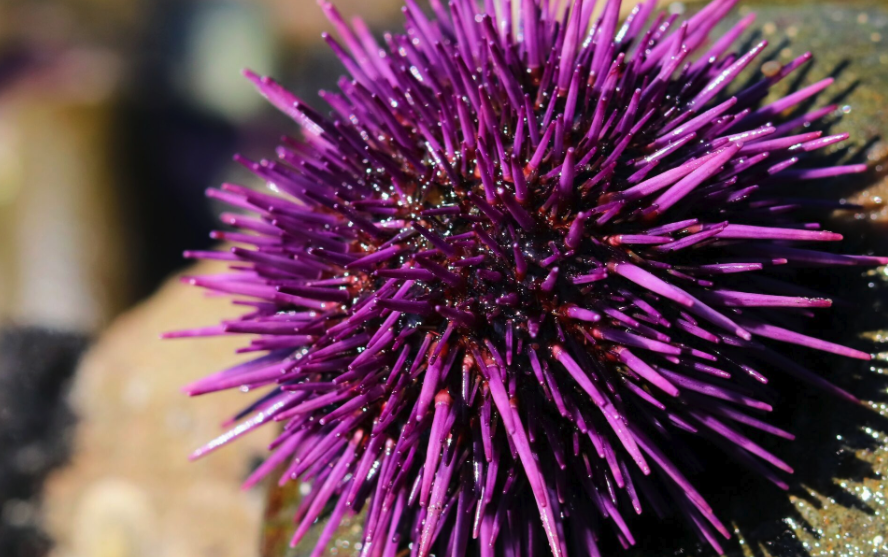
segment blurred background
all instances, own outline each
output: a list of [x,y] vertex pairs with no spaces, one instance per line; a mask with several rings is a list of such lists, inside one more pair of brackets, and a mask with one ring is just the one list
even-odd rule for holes
[[[186,267],[181,251],[208,247],[217,208],[204,197],[205,188],[227,181],[256,183],[230,159],[235,151],[256,159],[269,156],[281,135],[295,133],[295,126],[269,107],[240,73],[243,67],[274,76],[299,96],[316,105],[318,88],[333,88],[342,70],[319,36],[328,26],[314,0],[0,0],[0,557],[257,557],[266,497],[262,487],[242,494],[236,487],[261,460],[270,432],[260,432],[200,463],[187,462],[189,452],[219,434],[219,424],[245,403],[236,391],[190,401],[177,389],[190,381],[232,363],[233,341],[225,338],[181,343],[157,341],[160,332],[214,323],[232,311],[224,301],[207,299],[169,279]],[[888,135],[888,3],[883,0],[751,0],[761,17],[756,26],[777,45],[772,57],[784,62],[799,54],[785,36],[818,52],[818,66],[804,79],[815,80],[834,70],[839,91],[852,94],[844,118],[870,168],[872,186],[853,200],[874,209],[861,218],[884,224],[886,216]],[[401,0],[334,0],[346,18],[359,14],[377,31],[399,25]],[[888,464],[888,434],[875,449],[857,458]],[[866,551],[888,556],[888,546],[867,533]],[[680,12],[693,2],[664,1],[669,11]],[[832,482],[834,468],[824,469],[825,483]],[[808,5],[823,6],[822,11],[795,10]],[[841,33],[842,49],[835,49],[834,33]],[[862,483],[846,488],[877,490]],[[744,6],[732,18],[751,11]],[[884,480],[877,489],[888,495]]]
[[[260,73],[275,75],[307,100],[315,101],[317,88],[334,86],[340,68],[319,37],[326,24],[314,0],[5,0],[0,3],[0,236],[0,318],[21,325],[47,326],[87,334],[95,332],[120,311],[152,292],[163,278],[180,266],[182,249],[207,247],[213,211],[202,193],[207,186],[220,182],[232,171],[231,156],[237,149],[261,157],[286,129],[239,72],[247,66]],[[361,12],[373,27],[387,22],[399,13],[393,0],[374,0],[372,9]],[[344,15],[353,15],[361,0],[338,2]]]
[[[140,372],[126,361],[90,383],[89,361],[84,363],[72,388],[71,378],[81,355],[120,314],[154,293],[165,278],[186,265],[181,251],[208,247],[216,208],[205,199],[204,190],[225,180],[246,180],[230,158],[237,151],[258,159],[270,153],[282,133],[294,133],[241,76],[242,67],[273,75],[302,97],[315,103],[318,88],[334,86],[341,69],[320,38],[327,24],[314,0],[0,0],[0,557],[40,557],[55,548],[56,554],[83,557],[198,555],[194,547],[163,531],[192,512],[196,526],[181,532],[197,538],[202,518],[236,541],[204,532],[213,555],[247,555],[243,548],[256,547],[261,495],[252,502],[220,500],[214,492],[203,498],[206,509],[252,504],[241,516],[210,515],[166,497],[160,485],[143,505],[147,481],[170,482],[162,463],[120,462],[126,455],[168,446],[165,457],[184,465],[191,448],[215,436],[221,415],[212,404],[207,428],[179,443],[143,432],[120,453],[111,453],[90,437],[121,438],[143,417],[146,422],[170,424],[170,437],[181,438],[193,415],[177,388],[190,378],[179,355]],[[373,29],[386,26],[399,15],[397,1],[343,0],[336,3],[346,17],[360,11]],[[141,327],[122,342],[140,345],[169,358],[156,335],[189,324],[172,315],[165,321]],[[246,455],[230,465],[234,483],[220,484],[218,497],[226,491],[237,497],[237,476],[250,470]],[[49,472],[72,460],[73,447],[78,455],[48,497],[40,495]],[[166,487],[172,491],[183,485],[198,489],[197,479],[186,475]],[[222,460],[194,470],[203,477],[226,467]],[[211,371],[201,356],[194,356],[197,375]],[[146,545],[141,541],[148,529],[164,542]],[[159,393],[161,409],[151,405],[146,390]],[[58,511],[57,527],[43,517]],[[192,298],[182,303],[201,305],[199,295]],[[183,515],[165,513],[178,505]],[[90,396],[102,398],[98,411]],[[138,359],[146,366],[151,355]]]

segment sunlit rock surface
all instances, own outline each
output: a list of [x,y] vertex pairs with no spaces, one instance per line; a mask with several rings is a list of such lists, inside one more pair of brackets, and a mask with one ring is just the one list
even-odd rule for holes
[[217,321],[238,311],[225,301],[202,298],[173,279],[148,301],[123,316],[112,325],[85,358],[76,376],[72,403],[78,418],[71,465],[52,477],[47,485],[45,507],[48,533],[55,541],[55,557],[247,557],[257,554],[264,495],[261,489],[243,493],[238,487],[270,440],[273,430],[261,431],[198,462],[188,462],[189,453],[221,433],[220,424],[249,397],[233,391],[209,398],[191,400],[180,391],[182,385],[232,363],[237,341],[228,338],[189,342],[159,341],[160,332]]

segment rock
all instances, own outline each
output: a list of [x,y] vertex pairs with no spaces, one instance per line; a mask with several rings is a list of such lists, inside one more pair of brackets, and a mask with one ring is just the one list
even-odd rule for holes
[[[888,409],[887,399],[888,346],[888,271],[884,268],[858,276],[853,273],[822,277],[823,286],[853,304],[847,308],[836,307],[819,334],[864,347],[867,340],[876,359],[868,365],[800,352],[792,354],[829,379],[853,392],[866,401],[860,408],[801,389],[782,395],[777,415],[798,438],[793,442],[773,445],[778,455],[795,467],[794,484],[788,496],[766,486],[761,478],[725,478],[725,493],[715,501],[723,517],[732,519],[739,545],[732,554],[781,557],[843,555],[888,555]],[[851,140],[824,152],[829,164],[867,163],[871,170],[858,176],[812,183],[807,194],[864,205],[864,212],[838,211],[828,228],[844,233],[843,250],[860,253],[888,253],[888,236],[885,231],[888,184],[888,48],[888,4],[861,0],[752,0],[741,3],[734,19],[755,11],[760,37],[770,41],[769,58],[782,64],[807,51],[814,53],[814,62],[793,85],[803,87],[830,75],[836,82],[817,99],[816,106],[839,104],[828,133],[850,132]]]
[[7,557],[44,557],[52,544],[41,529],[39,509],[43,482],[52,471],[66,463],[70,450],[70,440],[73,429],[72,414],[65,403],[68,385],[81,355],[87,346],[87,337],[41,329],[0,326],[0,456],[0,555]]
[[[179,390],[184,384],[236,362],[233,352],[239,341],[228,338],[186,341],[160,341],[157,336],[164,331],[214,323],[238,310],[219,298],[202,300],[198,292],[172,279],[150,300],[116,320],[85,358],[77,374],[71,401],[79,420],[71,465],[48,480],[45,507],[48,534],[57,542],[53,555],[61,557],[246,557],[257,554],[264,495],[261,488],[243,493],[238,487],[269,441],[273,431],[259,431],[202,461],[189,463],[189,453],[220,434],[219,424],[248,401],[240,393],[230,392],[192,401]],[[198,266],[193,272],[213,272],[210,266]]]

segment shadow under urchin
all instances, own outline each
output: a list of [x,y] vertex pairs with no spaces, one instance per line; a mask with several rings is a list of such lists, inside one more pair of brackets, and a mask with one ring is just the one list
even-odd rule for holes
[[247,486],[283,466],[282,482],[299,479],[313,485],[296,516],[295,545],[323,512],[330,515],[313,555],[322,554],[343,516],[366,508],[362,556],[423,555],[600,555],[599,546],[634,546],[636,514],[678,519],[717,551],[731,534],[687,476],[695,467],[695,448],[719,453],[786,490],[791,467],[763,446],[761,437],[795,438],[766,420],[776,394],[768,381],[772,374],[813,385],[856,405],[857,398],[798,363],[798,346],[868,361],[867,353],[807,335],[811,320],[833,302],[802,279],[830,268],[885,265],[886,258],[840,254],[823,246],[843,239],[816,223],[834,209],[856,209],[842,202],[786,195],[809,181],[864,172],[865,165],[817,165],[817,151],[848,138],[806,129],[835,110],[830,106],[787,119],[785,112],[812,99],[832,83],[828,78],[764,105],[771,87],[811,60],[809,52],[736,91],[733,82],[767,46],[766,40],[739,54],[730,47],[754,21],[751,15],[714,41],[708,35],[736,0],[716,0],[685,21],[655,10],[654,0],[638,5],[620,25],[620,1],[609,0],[596,18],[594,1],[506,0],[431,2],[433,19],[407,0],[405,35],[386,34],[381,45],[359,19],[349,27],[329,3],[320,2],[342,41],[324,36],[348,71],[336,92],[321,92],[331,113],[315,111],[271,79],[246,72],[263,96],[301,126],[301,138],[284,138],[276,161],[237,159],[271,188],[268,194],[230,183],[208,193],[237,209],[221,218],[235,230],[214,233],[217,238],[237,245],[228,251],[188,253],[190,257],[228,262],[229,272],[185,279],[212,292],[233,296],[249,312],[238,319],[166,336],[254,335],[243,351],[262,355],[187,386],[192,396],[236,387],[262,391],[264,396],[236,417],[242,423],[194,454],[199,457],[264,424],[278,421],[282,431]]

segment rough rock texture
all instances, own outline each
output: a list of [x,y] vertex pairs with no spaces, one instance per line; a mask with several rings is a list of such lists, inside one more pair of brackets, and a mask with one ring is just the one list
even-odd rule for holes
[[39,515],[43,481],[52,470],[66,462],[70,448],[70,436],[74,422],[72,414],[65,402],[67,386],[87,342],[83,336],[32,328],[5,326],[0,331],[0,555],[7,557],[42,557],[50,550],[51,542],[42,530]]
[[231,362],[235,343],[227,339],[181,343],[157,340],[160,332],[215,321],[232,312],[226,301],[195,299],[195,292],[172,279],[149,301],[116,320],[85,358],[73,386],[72,403],[79,420],[71,465],[49,480],[46,490],[47,531],[56,543],[53,555],[62,557],[248,557],[257,553],[263,494],[260,490],[242,493],[237,487],[269,439],[270,430],[250,436],[234,450],[224,450],[203,461],[189,464],[188,453],[220,433],[219,425],[240,403],[238,392],[211,399],[190,400],[178,390],[184,384]]

